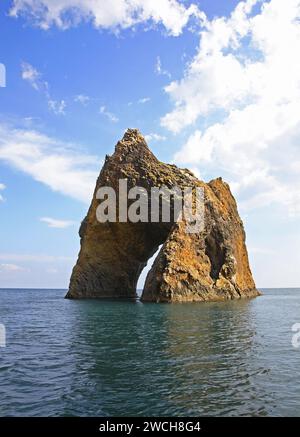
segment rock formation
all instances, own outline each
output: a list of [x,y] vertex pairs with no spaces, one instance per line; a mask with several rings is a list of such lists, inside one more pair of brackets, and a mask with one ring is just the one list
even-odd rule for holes
[[[105,162],[100,174],[89,211],[80,228],[81,248],[78,260],[73,270],[67,298],[136,298],[136,288],[138,279],[149,258],[162,246],[152,267],[147,276],[142,296],[142,301],[159,302],[214,301],[246,297],[253,297],[259,295],[251,274],[245,242],[245,234],[242,222],[238,214],[236,203],[227,184],[220,178],[212,181],[207,184],[197,179],[189,170],[162,163],[150,151],[143,136],[136,129],[128,129],[122,140],[117,143],[114,154],[106,157]],[[187,233],[184,221],[171,220],[166,223],[119,222],[119,210],[117,222],[99,223],[95,213],[100,202],[95,196],[100,187],[108,186],[114,188],[118,194],[118,184],[120,179],[128,179],[128,189],[137,186],[143,187],[150,193],[151,187],[204,187],[205,209],[205,226],[203,231],[198,233]]]

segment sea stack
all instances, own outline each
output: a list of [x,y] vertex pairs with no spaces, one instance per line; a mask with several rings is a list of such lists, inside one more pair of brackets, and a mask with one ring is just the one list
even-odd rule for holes
[[[182,302],[215,301],[254,297],[260,294],[256,288],[249,265],[243,224],[239,216],[236,203],[228,184],[219,178],[206,183],[197,179],[193,173],[188,170],[160,162],[149,149],[144,138],[137,129],[128,129],[122,140],[117,143],[114,154],[106,157],[105,162],[98,179],[90,208],[80,227],[81,248],[78,259],[72,273],[69,290],[66,297],[75,299],[90,298],[136,298],[136,288],[138,279],[147,262],[162,244],[162,246],[147,276],[141,298],[145,302]],[[204,227],[199,233],[187,233],[184,221],[136,223],[121,221],[101,223],[97,220],[96,211],[99,204],[96,194],[101,187],[112,187],[118,193],[119,179],[128,181],[128,189],[137,186],[145,188],[149,194],[152,187],[202,187],[204,191]]]

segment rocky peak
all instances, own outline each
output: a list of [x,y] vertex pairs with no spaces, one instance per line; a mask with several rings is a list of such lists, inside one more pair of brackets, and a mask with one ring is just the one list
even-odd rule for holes
[[146,142],[144,138],[138,129],[134,128],[135,129],[128,128],[120,142],[124,144],[128,143],[129,144],[142,143],[146,146]]
[[144,138],[141,134],[138,129],[127,129],[122,139],[116,144],[115,149],[115,154],[122,155],[126,156],[129,152],[133,155],[137,155],[147,153],[151,153]]

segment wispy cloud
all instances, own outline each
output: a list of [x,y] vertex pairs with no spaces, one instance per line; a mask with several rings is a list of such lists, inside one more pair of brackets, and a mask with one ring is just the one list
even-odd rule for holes
[[52,99],[48,100],[48,106],[49,108],[54,114],[59,115],[65,115],[66,102],[63,100],[59,101],[51,100]]
[[34,89],[38,91],[42,91],[46,92],[48,89],[48,83],[41,78],[41,73],[29,63],[27,62],[22,62],[21,65],[21,75],[22,79],[28,82]]
[[21,65],[21,73],[22,79],[26,81],[37,91],[41,92],[46,98],[49,110],[56,115],[65,115],[66,104],[65,100],[61,99],[62,100],[57,100],[53,99],[50,93],[50,88],[48,82],[42,79],[42,75],[37,69],[27,62],[23,62]]
[[84,94],[79,94],[74,97],[74,102],[82,104],[83,106],[87,106],[87,105],[90,101],[90,97]]
[[143,104],[147,103],[151,101],[151,98],[149,97],[145,97],[141,98],[136,101],[131,101],[126,104],[130,107],[135,104]]
[[171,78],[171,74],[166,70],[162,67],[162,64],[160,56],[158,56],[156,60],[155,69],[155,73],[158,75],[163,75],[169,77],[167,78]]
[[151,99],[150,97],[145,97],[138,100],[139,105],[140,104],[144,104],[152,100]]
[[99,112],[103,115],[109,120],[114,123],[117,123],[119,120],[117,116],[111,112],[107,110],[106,106],[102,105],[104,106],[101,106]]
[[157,134],[158,133],[152,133],[145,135],[145,138],[147,142],[156,141],[165,141],[167,138],[165,136]]
[[0,253],[0,260],[5,262],[8,263],[31,262],[45,263],[58,262],[67,262],[74,261],[74,257],[61,256],[57,256],[42,254],[24,254],[4,253]]
[[10,272],[14,273],[19,272],[23,272],[29,269],[27,269],[21,266],[14,264],[6,263],[2,263],[4,264],[0,264],[0,272]]
[[89,203],[94,187],[101,163],[100,159],[85,152],[77,145],[66,143],[33,130],[14,129],[13,126],[0,125],[0,159],[8,164],[29,175],[35,180],[44,184],[51,188],[52,190],[86,203]]
[[65,229],[74,225],[75,223],[74,221],[66,220],[61,220],[48,217],[44,217],[40,218],[40,221],[46,223],[50,228]]

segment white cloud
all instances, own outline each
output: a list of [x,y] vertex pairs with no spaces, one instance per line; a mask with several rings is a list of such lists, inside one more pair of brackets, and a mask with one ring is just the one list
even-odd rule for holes
[[85,106],[89,103],[90,99],[90,97],[86,95],[82,94],[81,94],[74,96],[74,101],[83,105],[84,106]]
[[144,104],[150,102],[151,100],[151,98],[149,97],[143,97],[145,98],[141,98],[135,102],[131,101],[127,103],[127,106],[131,107],[134,103],[140,104]]
[[40,118],[38,117],[27,116],[22,119],[23,125],[27,127],[31,127],[34,124],[38,124],[38,123],[40,120]]
[[60,220],[48,217],[44,217],[40,218],[40,221],[46,223],[50,228],[65,229],[74,225],[75,223],[74,221],[64,220]]
[[[189,126],[195,126],[195,130],[175,156],[175,161],[180,164],[190,164],[199,166],[201,172],[217,175],[222,175],[231,182],[243,208],[248,209],[278,203],[288,210],[291,215],[300,214],[300,186],[299,173],[293,167],[300,159],[299,137],[300,133],[300,64],[297,59],[300,48],[300,0],[274,0],[262,2],[255,0],[249,0],[244,2],[240,2],[229,18],[223,17],[207,21],[204,29],[201,33],[199,49],[193,60],[188,66],[183,78],[179,81],[173,81],[165,89],[174,102],[174,109],[162,118],[162,125],[175,133]],[[253,8],[257,3],[259,7],[253,14]]]
[[196,130],[188,139],[182,150],[179,151],[175,156],[175,161],[187,163],[191,164],[196,161],[197,162],[206,161],[210,159],[212,151],[211,144],[209,143],[202,148],[202,133],[200,130]]
[[140,23],[151,22],[154,24],[162,24],[170,35],[178,36],[187,24],[191,16],[197,16],[198,18],[205,19],[204,14],[200,12],[195,5],[187,7],[180,0],[161,0],[157,1],[149,0],[111,0],[109,1],[97,0],[14,0],[9,14],[14,17],[22,15],[27,17],[43,29],[48,29],[54,25],[60,28],[65,29],[78,24],[82,21],[91,21],[96,28],[112,29],[116,30],[128,28]]
[[149,97],[145,97],[138,100],[139,105],[140,104],[143,104],[148,102],[152,99]]
[[49,99],[48,102],[48,106],[49,108],[54,114],[59,115],[65,115],[66,102],[64,100],[58,101],[54,101],[56,100]]
[[162,65],[161,58],[158,56],[156,60],[155,69],[155,73],[159,75],[164,75],[168,77],[169,78],[171,78],[171,75],[167,70],[163,69]]
[[43,90],[47,90],[48,88],[48,84],[47,82],[42,80],[40,72],[30,64],[27,62],[22,62],[21,67],[21,75],[22,79],[28,82],[34,89],[38,91]]
[[219,108],[230,110],[233,104],[239,104],[255,94],[255,88],[259,79],[258,75],[261,71],[261,61],[251,62],[242,51],[244,37],[251,35],[251,19],[248,15],[252,8],[259,0],[249,0],[245,2],[240,2],[230,18],[221,17],[210,21],[206,21],[205,28],[201,33],[200,45],[197,54],[189,65],[184,77],[181,81],[173,81],[165,89],[175,103],[175,109],[162,119],[162,124],[173,132],[178,132],[188,125],[192,124],[201,116],[205,116],[214,110]]
[[189,170],[199,179],[203,178],[201,177],[201,173],[198,167],[189,167]]
[[[0,191],[2,191],[6,189],[6,186],[2,183],[0,183]],[[0,193],[0,202],[3,201],[4,201],[4,199],[2,195]]]
[[35,131],[31,130],[14,129],[10,126],[0,125],[0,160],[4,161],[15,168],[22,171],[38,181],[46,185],[55,191],[71,197],[85,203],[89,203],[94,187],[100,164],[99,158],[87,154],[80,150],[78,146],[62,142]]
[[147,135],[145,135],[145,139],[147,142],[156,141],[165,141],[167,138],[164,136],[163,136],[155,133],[151,133]]
[[18,265],[14,264],[9,264],[3,263],[5,264],[0,264],[0,272],[13,272],[13,273],[17,272],[26,271],[26,269]]
[[36,262],[40,263],[59,262],[65,262],[74,261],[74,257],[58,256],[49,255],[41,254],[14,254],[0,253],[0,259],[1,261],[10,262]]
[[22,79],[28,82],[35,90],[40,92],[44,94],[46,98],[48,105],[49,110],[56,115],[65,115],[66,104],[65,100],[54,100],[51,96],[49,89],[50,88],[48,82],[42,79],[42,75],[37,69],[27,62],[23,62],[21,65],[21,73]]
[[118,117],[116,115],[109,111],[107,109],[105,106],[101,106],[100,109],[100,114],[101,114],[108,118],[111,122],[116,123],[119,121]]

